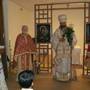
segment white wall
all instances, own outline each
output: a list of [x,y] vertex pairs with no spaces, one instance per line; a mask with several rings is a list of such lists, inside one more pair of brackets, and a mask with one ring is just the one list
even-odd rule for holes
[[6,51],[7,55],[10,56],[9,50],[8,45],[9,47],[9,43],[8,32],[8,0],[2,0],[3,2],[2,1],[3,7],[3,12],[4,22],[4,26],[5,38]]
[[21,31],[22,24],[23,25],[25,25],[23,24],[28,25],[29,29],[29,32],[32,37],[34,36],[34,30],[33,32],[34,28],[33,30],[34,25],[31,24],[34,22],[32,12],[31,12],[28,10],[24,8],[23,8],[15,3],[11,1],[9,1],[8,6],[8,26],[9,30],[8,28],[9,35],[9,39],[11,46],[10,46],[12,50],[11,53],[13,54],[14,47],[16,38],[17,36]]

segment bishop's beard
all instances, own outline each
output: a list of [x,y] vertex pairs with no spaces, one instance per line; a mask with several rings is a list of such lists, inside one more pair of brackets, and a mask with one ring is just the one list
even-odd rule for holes
[[61,30],[62,29],[66,27],[66,25],[60,25]]

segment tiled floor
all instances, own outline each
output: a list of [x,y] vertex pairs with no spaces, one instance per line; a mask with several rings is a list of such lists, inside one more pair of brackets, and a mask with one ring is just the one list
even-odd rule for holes
[[[78,70],[77,76],[77,80],[66,82],[59,82],[52,79],[52,75],[50,74],[41,74],[36,76],[36,78],[34,82],[34,90],[90,90],[90,79],[88,79],[84,77],[82,77],[81,72],[81,70]],[[8,84],[9,90],[19,90],[18,87],[18,85],[15,80],[15,74],[11,74],[9,75]]]

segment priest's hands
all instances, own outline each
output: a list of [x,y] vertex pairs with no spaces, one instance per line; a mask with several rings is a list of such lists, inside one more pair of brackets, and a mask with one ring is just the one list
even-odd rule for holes
[[17,63],[14,57],[12,64],[12,69],[15,69],[17,65]]

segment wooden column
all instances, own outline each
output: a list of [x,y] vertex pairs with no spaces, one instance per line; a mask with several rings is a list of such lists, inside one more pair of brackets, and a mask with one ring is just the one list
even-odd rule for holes
[[87,4],[89,4],[88,13],[88,21],[90,24],[90,3]]

